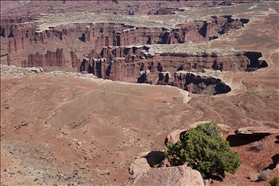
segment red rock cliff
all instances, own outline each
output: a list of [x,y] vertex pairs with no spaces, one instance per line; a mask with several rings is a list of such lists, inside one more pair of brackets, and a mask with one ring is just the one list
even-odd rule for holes
[[29,54],[27,62],[25,59],[22,63],[22,67],[36,67],[53,66],[65,66],[65,59],[63,51],[63,49],[57,49],[56,52],[47,51],[47,53],[43,55],[44,54],[39,54],[38,52],[34,54]]

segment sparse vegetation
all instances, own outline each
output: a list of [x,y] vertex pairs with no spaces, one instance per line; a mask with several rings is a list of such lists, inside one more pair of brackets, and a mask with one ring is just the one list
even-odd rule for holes
[[261,141],[256,141],[255,143],[254,141],[253,147],[252,145],[251,150],[259,151],[263,149],[264,149],[264,143]]
[[254,179],[253,178],[253,174],[251,173],[249,173],[248,178],[250,180]]
[[270,185],[273,186],[279,186],[279,176],[274,176],[272,180],[269,181]]
[[266,180],[268,176],[269,170],[262,170],[261,172],[260,170],[258,177],[258,181],[262,181]]
[[217,124],[213,123],[206,123],[204,124],[200,124],[195,128],[190,129],[182,138],[182,140],[174,144],[170,143],[167,144],[167,151],[166,149],[165,154],[172,166],[182,165],[186,162],[189,162],[189,166],[197,170],[202,174],[203,178],[211,178],[217,176],[223,178],[225,177],[225,172],[235,173],[237,169],[241,163],[238,153],[230,151],[230,147],[228,142],[224,140],[221,136],[221,128]]
[[156,164],[155,165],[154,163],[153,168],[158,168],[160,164],[158,163]]
[[33,181],[36,182],[34,181],[38,181],[38,178],[35,178]]

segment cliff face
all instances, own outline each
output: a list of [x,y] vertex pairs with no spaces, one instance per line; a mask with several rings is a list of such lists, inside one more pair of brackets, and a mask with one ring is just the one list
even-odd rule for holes
[[57,49],[56,52],[47,51],[47,53],[43,55],[43,54],[36,53],[34,54],[29,54],[27,62],[25,59],[22,63],[22,67],[36,67],[53,66],[65,66],[65,59],[63,51],[63,49]]
[[258,59],[263,55],[258,52],[244,52],[236,54],[232,53],[224,56],[218,56],[214,54],[209,55],[205,54],[201,55],[196,55],[184,53],[179,54],[171,53],[166,53],[151,55],[147,53],[148,47],[144,46],[132,46],[130,47],[104,47],[100,55],[101,58],[105,58],[107,62],[107,78],[114,80],[122,80],[121,77],[132,76],[138,76],[139,72],[149,70],[151,74],[166,71],[170,72],[173,75],[177,71],[182,70],[186,71],[199,72],[203,71],[203,69],[208,69],[224,71],[232,71],[236,72],[241,71],[250,71],[267,66],[267,62]]
[[[234,53],[234,52],[224,55],[219,55],[212,53],[196,54],[196,55],[188,53],[164,53],[152,55],[148,53],[148,46],[140,46],[118,47],[105,47],[103,48],[99,59],[87,59],[82,62],[80,67],[81,71],[86,71],[95,75],[100,78],[104,78],[113,80],[164,85],[172,85],[194,93],[205,94],[217,94],[229,92],[230,88],[223,83],[218,79],[211,77],[205,77],[201,78],[192,74],[187,74],[186,72],[203,72],[204,69],[239,72],[240,71],[251,71],[268,66],[265,61],[259,58],[263,55],[258,52],[244,52]],[[185,72],[184,75],[180,72]]]
[[[198,86],[195,86],[190,83],[182,85],[175,74],[179,71],[197,72],[201,72],[205,69],[210,69],[224,71],[250,71],[267,66],[267,62],[259,60],[262,54],[253,52],[248,52],[235,55],[199,55],[183,53],[172,53],[150,54],[146,45],[161,44],[174,44],[185,43],[191,41],[204,41],[216,38],[221,34],[226,34],[232,29],[240,29],[249,19],[234,19],[230,16],[225,16],[217,17],[213,16],[204,21],[199,21],[187,22],[175,26],[171,29],[161,28],[153,28],[137,27],[121,24],[106,23],[86,24],[76,24],[69,26],[61,26],[51,27],[47,30],[41,31],[37,31],[38,27],[34,22],[26,22],[23,24],[20,19],[2,21],[1,30],[1,36],[8,38],[8,55],[24,51],[34,44],[47,45],[52,42],[61,42],[67,43],[75,39],[81,43],[80,50],[83,50],[83,43],[89,43],[92,51],[88,54],[86,58],[79,59],[76,54],[80,52],[79,50],[71,51],[70,56],[73,68],[77,68],[77,71],[92,73],[98,77],[107,79],[132,82],[173,85],[191,92],[198,92],[194,87],[204,86],[201,84],[209,81],[207,80],[200,82]],[[62,47],[54,52],[48,50],[46,54],[38,53],[28,55],[28,60],[22,61],[22,67],[65,66],[66,62]],[[211,79],[210,82],[217,86],[221,85]],[[185,75],[188,83],[191,76]],[[215,95],[217,91],[208,91]]]
[[145,45],[146,44],[171,44],[184,43],[190,41],[208,40],[215,37],[218,33],[221,34],[227,33],[230,29],[236,29],[242,27],[245,22],[241,20],[231,18],[231,16],[226,16],[222,17],[212,17],[207,20],[209,21],[203,21],[185,22],[184,24],[176,25],[173,29],[169,30],[162,28],[140,28],[131,26],[115,24],[110,24],[98,23],[90,25],[84,24],[79,24],[69,27],[58,26],[49,28],[50,29],[40,32],[36,31],[38,26],[34,22],[27,22],[23,24],[18,20],[2,20],[0,28],[0,36],[9,38],[8,51],[11,53],[18,52],[24,50],[33,44],[38,43],[44,44],[52,41],[56,38],[62,41],[66,38],[75,38],[78,36],[81,41],[86,42],[91,42],[97,53],[101,52],[102,48],[105,46],[125,46],[137,44]]
[[205,76],[195,75],[195,74],[183,71],[179,71],[174,74],[174,80],[172,83],[172,85],[192,93],[198,94],[202,94],[213,95],[226,93],[232,90],[231,89],[231,88],[223,82],[220,79],[209,76],[210,77]]

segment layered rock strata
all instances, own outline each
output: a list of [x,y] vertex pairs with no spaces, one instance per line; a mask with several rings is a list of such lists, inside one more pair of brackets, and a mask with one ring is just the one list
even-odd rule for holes
[[[206,69],[237,72],[242,71],[253,71],[259,68],[267,67],[266,61],[261,58],[262,54],[258,52],[242,51],[230,51],[228,50],[224,52],[207,51],[190,51],[182,53],[170,53],[166,52],[151,54],[149,46],[137,45],[139,46],[117,47],[104,47],[98,59],[92,58],[87,58],[83,60],[80,67],[80,71],[86,71],[95,75],[100,78],[104,78],[113,80],[162,85],[172,85],[196,94],[208,94],[212,95],[229,92],[232,89],[228,86],[220,79],[203,75],[202,72]],[[195,74],[190,72],[197,72],[202,74]]]
[[22,61],[22,67],[36,67],[53,66],[65,66],[65,57],[63,51],[63,49],[57,49],[56,52],[47,51],[47,53],[43,55],[44,54],[34,53],[36,54],[31,54],[28,56],[28,60],[26,60]]
[[191,41],[196,41],[207,40],[218,37],[218,34],[224,34],[229,32],[229,30],[242,28],[246,22],[244,19],[234,19],[230,16],[213,17],[214,16],[205,21],[203,20],[196,20],[192,22],[187,22],[176,25],[173,29],[161,28],[152,28],[138,27],[121,24],[107,23],[94,23],[96,24],[77,23],[70,26],[62,26],[48,27],[48,29],[41,31],[38,30],[38,23],[32,22],[30,17],[30,22],[21,23],[20,21],[8,20],[2,20],[0,28],[0,36],[9,38],[8,51],[11,53],[18,52],[24,50],[33,44],[38,43],[44,44],[51,41],[55,38],[62,41],[69,37],[74,38],[78,36],[81,41],[86,42],[91,42],[95,48],[96,52],[99,53],[104,46],[125,46],[137,44],[145,45],[146,44],[172,44],[183,43]]

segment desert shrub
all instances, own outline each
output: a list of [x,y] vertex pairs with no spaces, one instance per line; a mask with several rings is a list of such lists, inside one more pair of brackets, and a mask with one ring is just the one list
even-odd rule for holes
[[170,143],[167,143],[167,150],[165,150],[165,154],[172,166],[182,165],[186,162],[189,162],[189,166],[199,171],[204,178],[211,178],[217,176],[224,178],[225,176],[225,172],[235,173],[237,169],[241,163],[238,153],[230,151],[230,147],[228,142],[224,140],[221,136],[221,128],[217,124],[213,123],[206,123],[204,124],[200,124],[195,128],[189,129],[187,133],[181,138],[181,140],[174,144]]
[[252,180],[253,176],[252,173],[249,173],[248,177],[247,178],[251,180]]
[[270,185],[273,186],[279,186],[279,176],[274,176],[272,180],[269,181]]
[[258,181],[262,181],[267,179],[269,171],[270,170],[262,170],[261,172],[260,170],[258,177]]
[[258,141],[254,142],[253,146],[251,148],[252,150],[259,151],[263,149],[264,147],[264,143],[261,141]]

